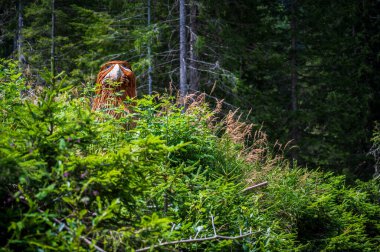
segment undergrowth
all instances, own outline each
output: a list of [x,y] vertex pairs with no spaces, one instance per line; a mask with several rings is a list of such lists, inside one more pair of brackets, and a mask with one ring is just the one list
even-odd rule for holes
[[[221,102],[212,111],[202,96],[189,96],[186,112],[171,96],[149,96],[133,101],[133,112],[117,120],[101,112],[90,112],[90,97],[76,97],[69,86],[64,87],[64,81],[49,82],[34,96],[25,95],[27,88],[13,61],[2,61],[0,65],[0,181],[0,232],[2,251],[115,251],[124,250],[131,251],[156,246],[151,250],[219,251],[376,251],[379,246],[379,183],[375,180],[347,187],[344,177],[290,166],[289,162],[282,157],[283,147],[269,145],[266,135],[259,127],[242,121],[236,111],[221,117]],[[180,241],[189,238],[195,240],[185,243]],[[214,235],[230,237],[234,239],[219,238]]]

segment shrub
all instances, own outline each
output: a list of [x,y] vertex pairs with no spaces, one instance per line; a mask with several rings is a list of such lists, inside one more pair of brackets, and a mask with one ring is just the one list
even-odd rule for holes
[[[313,251],[372,251],[378,247],[379,222],[376,218],[380,211],[377,203],[379,188],[376,182],[360,182],[351,188],[345,185],[344,178],[318,172],[308,172],[297,167],[290,167],[288,162],[281,157],[281,152],[266,141],[266,135],[258,130],[252,135],[255,126],[239,121],[236,113],[229,113],[223,120],[216,117],[218,110],[212,111],[200,96],[184,110],[172,97],[148,96],[135,101],[134,113],[117,120],[100,112],[92,113],[89,106],[90,101],[88,97],[73,98],[69,87],[63,87],[64,81],[48,82],[36,99],[19,95],[25,84],[12,62],[2,61],[1,66],[1,125],[0,130],[1,200],[0,219],[3,250],[14,251],[56,250],[71,251],[104,250],[108,251],[148,249],[155,250],[173,248],[184,250],[220,251],[231,250],[256,251],[284,251],[288,250]],[[262,182],[262,187],[249,187]],[[132,124],[134,129],[125,129]]]

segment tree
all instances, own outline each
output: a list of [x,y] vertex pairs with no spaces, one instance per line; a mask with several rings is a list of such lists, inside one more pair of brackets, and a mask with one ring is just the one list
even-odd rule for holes
[[[271,141],[285,143],[293,139],[296,146],[287,154],[291,158],[296,158],[300,164],[367,176],[373,172],[367,154],[370,144],[369,140],[374,121],[379,120],[378,103],[380,93],[377,83],[379,82],[377,49],[380,41],[377,36],[379,32],[379,20],[375,11],[380,3],[366,0],[360,2],[270,1],[257,0],[249,1],[190,1],[183,9],[182,19],[188,26],[181,30],[178,21],[183,1],[142,1],[69,0],[55,1],[55,34],[52,38],[52,0],[1,1],[1,42],[0,52],[5,57],[14,57],[21,51],[34,73],[46,68],[52,70],[51,63],[55,63],[54,70],[58,73],[66,71],[68,83],[88,92],[93,85],[99,66],[105,62],[116,58],[131,61],[139,83],[139,95],[152,93],[152,83],[156,92],[176,89],[183,93],[190,91],[206,92],[211,102],[216,97],[224,100],[228,108],[240,107],[243,111],[253,109],[249,119],[262,125],[270,134]],[[17,8],[19,3],[23,4],[23,39],[17,39],[19,31]],[[186,46],[179,40],[180,34],[185,34],[186,39],[182,36]],[[54,43],[55,47],[53,62],[51,48]]]
[[198,57],[197,44],[198,22],[198,7],[196,2],[191,0],[190,5],[190,25],[189,34],[190,32],[189,39],[189,86],[190,92],[195,92],[199,91],[199,84],[200,80],[198,68]]
[[[148,59],[149,63],[148,70],[148,94],[151,95],[152,95],[152,66],[151,49],[151,44],[149,40],[148,45]],[[151,0],[148,0],[147,17],[147,24],[149,29],[150,29],[151,21]]]
[[[297,84],[298,80],[297,65],[297,23],[296,12],[297,4],[296,0],[292,0],[290,8],[290,17],[291,47],[291,104],[291,111],[293,115],[293,119],[291,122],[292,126],[291,133],[292,140],[294,140],[294,144],[297,144],[299,136],[298,129],[296,114],[298,109],[297,103]],[[293,151],[292,156],[293,160],[298,158]]]
[[186,44],[186,17],[185,0],[180,0],[179,3],[179,28],[180,50],[180,55],[179,59],[180,63],[180,96],[182,97],[186,96],[188,91],[186,62],[187,53]]
[[24,1],[20,0],[18,2],[18,18],[17,37],[17,48],[18,60],[20,69],[22,69],[22,65],[24,64],[25,60],[25,58],[22,51],[23,49],[23,38],[22,34],[23,26],[23,2]]
[[51,54],[50,58],[51,64],[51,73],[53,77],[53,82],[54,84],[55,74],[55,0],[51,0]]

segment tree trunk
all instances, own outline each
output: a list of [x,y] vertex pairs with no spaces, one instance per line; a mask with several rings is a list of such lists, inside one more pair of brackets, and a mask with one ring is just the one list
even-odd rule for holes
[[[295,8],[296,0],[292,0],[291,7],[291,44],[291,101],[292,121],[291,123],[292,127],[291,132],[291,136],[295,144],[297,144],[299,136],[297,121],[297,116],[296,114],[298,109],[297,102],[297,86],[298,82],[297,67],[297,63],[296,59],[297,55],[297,39],[296,35],[297,29],[297,24],[296,13]],[[298,158],[294,150],[292,153],[292,158],[294,159]]]
[[19,0],[18,5],[18,19],[17,38],[17,51],[18,55],[19,69],[22,70],[25,59],[22,51],[23,43],[22,31],[23,27],[23,3],[22,1],[24,0]]
[[51,15],[52,13],[51,20],[51,70],[53,84],[55,81],[55,0],[51,0]]
[[180,20],[180,35],[179,33],[180,39],[180,90],[180,94],[181,98],[182,98],[187,95],[187,83],[186,62],[186,17],[185,4],[185,0],[179,0]]
[[[148,63],[149,61],[148,70],[148,94],[151,95],[152,93],[152,66],[151,49],[151,42],[149,37],[148,48]],[[148,18],[147,16],[148,29],[150,29],[151,19],[151,0],[148,0]]]
[[198,54],[196,50],[197,34],[197,22],[198,8],[195,2],[193,1],[192,1],[190,9],[190,52],[189,50],[190,55],[189,68],[189,80],[190,92],[194,92],[199,91],[199,84],[200,78],[198,70],[198,63],[197,65],[198,58]]

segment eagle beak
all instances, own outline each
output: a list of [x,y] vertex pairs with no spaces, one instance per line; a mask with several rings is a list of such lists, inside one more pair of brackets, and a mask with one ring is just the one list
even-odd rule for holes
[[117,64],[115,64],[110,72],[104,77],[103,82],[107,79],[108,80],[116,81],[120,81],[122,76],[123,76],[123,73],[119,65]]

